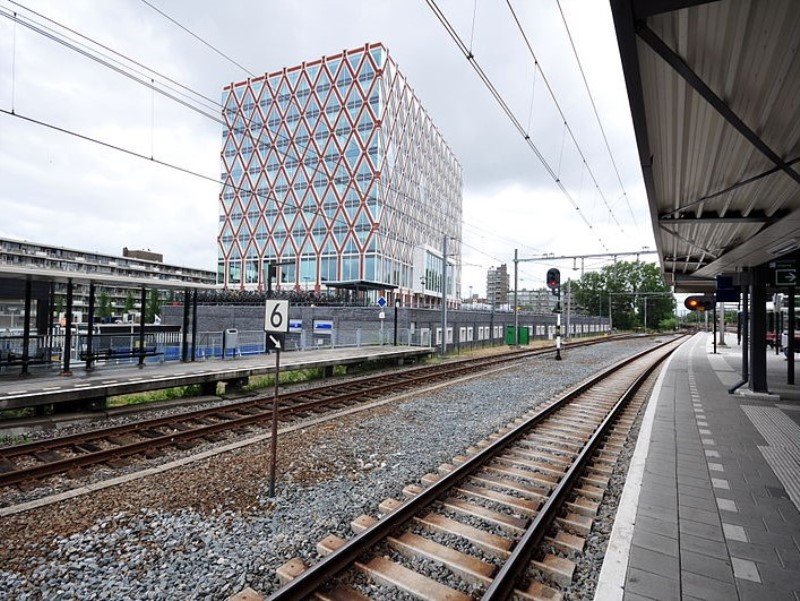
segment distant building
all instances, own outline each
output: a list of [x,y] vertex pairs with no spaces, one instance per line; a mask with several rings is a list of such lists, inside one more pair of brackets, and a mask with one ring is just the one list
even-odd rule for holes
[[[100,274],[117,277],[153,278],[152,288],[157,288],[158,279],[191,283],[215,284],[215,275],[214,271],[164,264],[163,262],[132,257],[130,253],[143,253],[164,259],[162,255],[145,251],[135,251],[123,250],[123,255],[127,252],[129,256],[116,256],[25,241],[0,238],[0,265],[37,269],[46,269],[88,274]],[[121,313],[126,299],[131,292],[131,288],[104,285],[101,290],[109,297],[112,307],[116,313]],[[88,308],[89,284],[75,283],[73,305],[75,313],[84,313]],[[65,294],[66,284],[55,284],[54,293],[57,299]]]
[[127,258],[140,259],[153,262],[163,263],[163,255],[159,253],[154,253],[149,250],[135,250],[124,247],[123,250],[123,257]]
[[279,263],[278,288],[325,290],[332,283],[363,282],[375,290],[374,295],[394,288],[405,305],[438,304],[442,296],[442,238],[448,235],[448,297],[453,304],[459,303],[463,169],[382,43],[374,43],[225,86],[223,96],[222,182],[218,238],[218,283],[233,289],[266,289],[269,263]]
[[509,302],[509,276],[506,264],[502,264],[499,268],[490,268],[487,273],[487,298],[490,304],[498,305],[499,304],[504,304]]
[[517,303],[523,310],[527,310],[542,314],[551,313],[556,305],[556,298],[548,288],[542,288],[537,290],[530,290],[522,289],[517,292]]

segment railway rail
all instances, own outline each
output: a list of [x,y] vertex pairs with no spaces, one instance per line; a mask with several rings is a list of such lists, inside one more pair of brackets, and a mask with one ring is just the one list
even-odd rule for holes
[[[685,340],[679,337],[620,362],[561,396],[533,409],[453,460],[403,490],[406,500],[386,499],[379,507],[380,518],[362,514],[351,523],[355,536],[348,541],[331,534],[316,545],[322,560],[309,568],[297,557],[280,568],[277,575],[284,586],[269,597],[270,601],[310,598],[335,601],[364,601],[374,586],[383,586],[411,597],[430,600],[507,599],[558,600],[571,581],[577,556],[581,553],[616,462],[660,363]],[[248,588],[233,598],[253,600],[264,598]]]
[[[262,396],[256,398],[207,409],[193,411],[14,446],[0,448],[0,487],[16,485],[24,489],[33,487],[37,481],[55,475],[82,476],[86,467],[104,464],[113,468],[122,466],[138,455],[148,459],[161,455],[168,446],[185,450],[203,441],[218,442],[229,432],[247,432],[251,427],[270,426],[272,413],[272,396]],[[519,350],[488,357],[460,360],[443,364],[413,368],[391,373],[361,378],[279,395],[279,421],[287,421],[308,415],[364,402],[379,396],[402,391],[493,367],[523,358],[551,353],[549,349]],[[620,338],[616,337],[571,343],[570,347],[586,346]]]

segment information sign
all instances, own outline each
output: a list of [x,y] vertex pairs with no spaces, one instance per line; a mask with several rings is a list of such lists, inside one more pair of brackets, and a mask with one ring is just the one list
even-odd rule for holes
[[280,351],[284,349],[285,339],[284,334],[278,333],[267,333],[266,340],[266,346],[267,350],[272,351]]
[[283,300],[267,300],[265,311],[265,324],[264,328],[265,332],[269,332],[284,333],[288,332],[289,326],[289,301]]
[[380,296],[377,301],[377,305],[382,309],[387,305],[387,301],[385,297],[384,296]]
[[797,281],[797,274],[795,269],[775,269],[775,284],[779,286],[795,286]]

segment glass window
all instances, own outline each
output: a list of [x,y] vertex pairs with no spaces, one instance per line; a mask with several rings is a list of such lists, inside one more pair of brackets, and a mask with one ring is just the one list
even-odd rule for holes
[[229,265],[228,284],[237,284],[241,283],[241,260],[237,259],[229,261]]
[[225,272],[225,265],[224,260],[218,260],[217,279],[217,284],[224,284]]
[[250,259],[246,261],[245,276],[245,283],[258,283],[258,260],[250,260]]

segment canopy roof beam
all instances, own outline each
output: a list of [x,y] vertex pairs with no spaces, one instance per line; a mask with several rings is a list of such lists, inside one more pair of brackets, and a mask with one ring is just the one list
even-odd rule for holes
[[654,51],[664,60],[699,94],[731,125],[776,166],[800,184],[800,175],[774,151],[751,129],[742,120],[687,64],[684,59],[668,46],[655,32],[651,30],[643,20],[637,20],[635,24],[636,34]]

